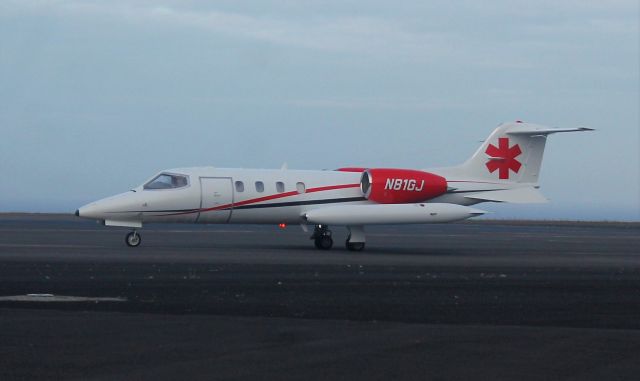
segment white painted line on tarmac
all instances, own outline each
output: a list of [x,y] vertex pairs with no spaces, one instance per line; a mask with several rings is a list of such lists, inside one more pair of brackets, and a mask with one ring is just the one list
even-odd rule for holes
[[115,297],[92,297],[70,296],[47,294],[28,294],[26,295],[0,296],[0,302],[4,301],[21,302],[126,302],[127,298]]
[[101,247],[103,246],[87,245],[70,245],[50,244],[0,244],[0,247],[21,248],[90,248]]

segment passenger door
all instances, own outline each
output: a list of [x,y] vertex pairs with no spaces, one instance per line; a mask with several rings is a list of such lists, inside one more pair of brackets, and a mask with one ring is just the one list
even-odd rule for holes
[[225,223],[229,221],[232,211],[233,201],[232,178],[218,178],[200,177],[201,191],[201,210],[197,222],[200,223]]

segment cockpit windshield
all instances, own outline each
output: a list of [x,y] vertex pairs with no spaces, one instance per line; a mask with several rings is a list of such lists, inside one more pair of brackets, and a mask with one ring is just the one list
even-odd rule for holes
[[144,185],[144,189],[148,190],[167,189],[174,189],[184,187],[188,185],[188,177],[183,175],[179,175],[173,174],[162,173]]

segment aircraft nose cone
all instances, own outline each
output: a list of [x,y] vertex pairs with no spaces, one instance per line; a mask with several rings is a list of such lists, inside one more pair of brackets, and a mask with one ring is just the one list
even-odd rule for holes
[[128,192],[109,197],[90,203],[79,208],[74,214],[79,217],[100,220],[120,220],[140,217],[139,207],[141,200],[136,193]]

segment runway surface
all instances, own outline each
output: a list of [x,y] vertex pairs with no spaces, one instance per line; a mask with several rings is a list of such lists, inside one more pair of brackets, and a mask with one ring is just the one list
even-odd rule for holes
[[345,230],[334,229],[335,247],[331,252],[319,252],[299,227],[169,225],[142,229],[143,246],[134,249],[124,246],[125,230],[108,228],[68,215],[0,215],[0,380],[27,379],[308,379],[380,380],[391,379],[638,379],[640,364],[640,224],[485,222],[438,225],[369,228],[366,252],[354,253],[344,250]]

